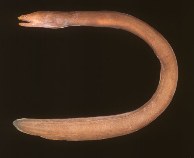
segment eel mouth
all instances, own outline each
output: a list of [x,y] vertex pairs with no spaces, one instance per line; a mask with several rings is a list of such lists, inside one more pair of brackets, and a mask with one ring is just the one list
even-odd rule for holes
[[29,14],[25,15],[22,15],[17,18],[20,20],[19,25],[25,27],[40,27],[40,23],[35,19],[33,17],[29,16]]

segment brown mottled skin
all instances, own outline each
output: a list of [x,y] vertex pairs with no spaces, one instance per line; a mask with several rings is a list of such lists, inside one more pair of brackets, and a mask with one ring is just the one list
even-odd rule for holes
[[117,115],[93,117],[62,119],[19,119],[13,122],[17,129],[25,133],[42,137],[47,139],[58,140],[80,141],[85,140],[97,140],[115,137],[128,134],[136,131],[146,126],[158,117],[167,107],[171,101],[176,89],[178,77],[178,70],[176,58],[171,47],[164,37],[150,26],[144,22],[130,15],[117,12],[103,11],[87,11],[65,12],[57,12],[50,11],[46,12],[36,12],[29,14],[20,16],[19,19],[23,21],[20,25],[26,27],[62,28],[70,26],[84,26],[103,27],[107,27],[125,30],[136,35],[145,41],[153,49],[161,64],[161,69],[159,85],[156,91],[149,101],[139,108],[133,111]]

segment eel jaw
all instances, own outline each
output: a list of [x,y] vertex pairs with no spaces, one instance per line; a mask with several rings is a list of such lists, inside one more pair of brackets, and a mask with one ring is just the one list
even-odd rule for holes
[[31,15],[29,14],[25,15],[22,15],[17,18],[21,21],[19,24],[20,26],[27,27],[42,27],[45,26],[40,23],[42,22],[40,22],[36,19],[28,15]]

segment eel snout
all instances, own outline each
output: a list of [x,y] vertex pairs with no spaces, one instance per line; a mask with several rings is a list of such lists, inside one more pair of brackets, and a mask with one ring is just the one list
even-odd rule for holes
[[29,14],[25,15],[22,15],[17,18],[21,21],[19,24],[20,26],[29,27],[41,27],[41,23],[36,19],[36,17],[29,16],[31,15]]

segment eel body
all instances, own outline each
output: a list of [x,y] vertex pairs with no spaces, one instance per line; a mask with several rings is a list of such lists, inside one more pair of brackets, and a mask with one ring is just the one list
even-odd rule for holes
[[160,80],[157,89],[149,101],[136,110],[116,115],[92,117],[60,119],[26,119],[26,118],[15,120],[13,123],[18,130],[28,134],[42,137],[47,139],[58,140],[80,141],[89,140],[97,140],[115,137],[125,135],[136,131],[146,126],[158,117],[168,106],[172,99],[176,89],[178,77],[178,68],[175,55],[170,45],[162,35],[146,23],[130,15],[117,12],[105,11],[85,11],[63,12],[43,11],[40,11],[29,14],[20,16],[18,19],[24,21],[19,24],[26,27],[60,28],[64,28],[70,26],[82,26],[103,27],[107,27],[124,30],[133,33],[142,39],[151,47],[158,58],[161,65]]

